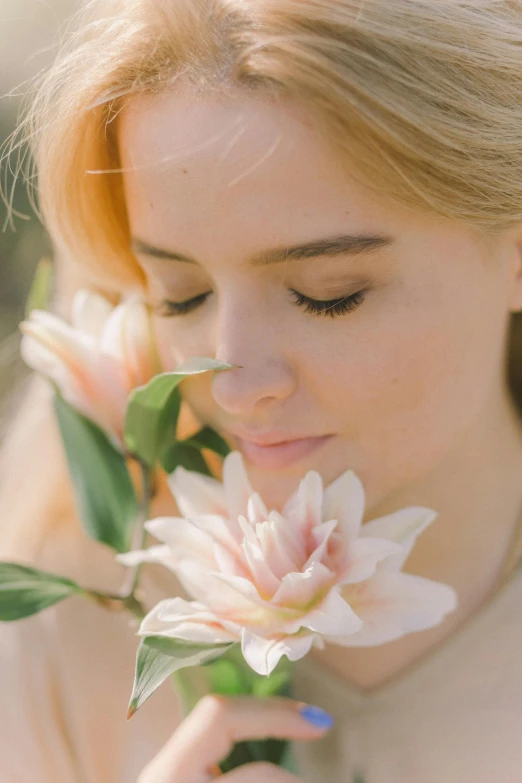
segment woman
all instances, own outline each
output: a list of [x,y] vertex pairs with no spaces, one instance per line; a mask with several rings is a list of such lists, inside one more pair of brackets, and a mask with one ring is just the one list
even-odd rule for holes
[[[59,308],[66,312],[71,293],[86,282],[109,295],[139,288],[150,300],[164,362],[170,367],[194,355],[212,355],[239,368],[184,382],[184,395],[191,413],[223,434],[245,456],[252,483],[274,507],[286,497],[306,470],[317,469],[328,483],[350,466],[365,483],[368,519],[411,504],[433,507],[440,515],[416,544],[404,570],[454,586],[459,607],[438,626],[374,648],[327,647],[299,663],[295,697],[333,712],[336,726],[308,724],[291,699],[260,704],[205,698],[183,723],[175,696],[164,686],[127,725],[124,719],[136,647],[135,626],[74,598],[33,618],[1,628],[3,710],[0,725],[2,782],[197,783],[211,779],[234,739],[272,734],[294,739],[301,777],[263,765],[242,766],[222,781],[332,781],[376,783],[482,783],[519,781],[522,756],[518,733],[522,713],[521,620],[522,436],[516,358],[516,313],[522,310],[522,8],[508,0],[195,0],[99,0],[88,5],[69,47],[41,83],[24,127],[33,142],[43,216],[62,257]],[[75,521],[46,386],[36,384],[3,450],[2,559],[20,559],[109,588],[120,585],[122,570],[102,547],[86,540]],[[149,605],[177,588],[156,566],[145,566]],[[153,513],[172,513],[172,499],[163,491]],[[20,493],[30,468],[31,492]]]

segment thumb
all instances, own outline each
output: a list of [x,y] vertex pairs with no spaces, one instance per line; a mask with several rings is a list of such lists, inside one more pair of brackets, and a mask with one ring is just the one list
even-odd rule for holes
[[[170,739],[139,778],[139,783],[198,783],[212,779],[212,770],[229,755],[235,743],[250,739],[263,739],[271,737],[293,740],[313,740],[323,736],[332,723],[329,715],[321,710],[285,697],[274,697],[263,699],[250,696],[227,697],[213,694],[203,697],[175,731]],[[271,772],[280,769],[269,764]],[[243,775],[251,765],[246,765],[242,770]]]

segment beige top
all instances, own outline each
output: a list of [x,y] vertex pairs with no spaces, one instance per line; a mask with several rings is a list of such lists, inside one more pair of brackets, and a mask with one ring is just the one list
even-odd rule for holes
[[469,783],[520,783],[522,776],[522,567],[518,569],[502,589],[439,647],[387,684],[367,692],[348,683],[308,657],[297,670],[295,692],[301,699],[323,706],[331,711],[336,721],[334,729],[318,743],[294,743],[294,750],[305,780],[309,783]]
[[[522,777],[522,569],[518,569],[504,587],[443,644],[393,681],[367,694],[330,673],[310,657],[299,662],[295,684],[295,697],[328,708],[336,717],[336,727],[322,740],[312,743],[293,743],[303,779],[309,783],[449,783],[519,783]],[[157,753],[181,719],[180,705],[171,686],[165,682],[129,722],[125,717],[132,685],[137,640],[132,620],[125,614],[113,614],[76,596],[23,621],[0,624],[0,783],[135,783],[139,771]],[[39,566],[83,579],[84,583],[111,590],[118,587],[122,572],[107,548],[61,529]],[[159,566],[146,565],[143,572],[148,606],[176,590],[172,575]]]
[[[359,768],[366,783],[518,783],[522,780],[522,573],[520,567],[503,587],[444,643],[390,682],[367,694],[331,674],[310,657],[298,662],[294,696],[333,711],[337,726],[320,742],[294,744],[304,782],[314,783],[363,783],[354,777]],[[113,614],[77,595],[24,620],[0,625],[0,783],[135,783],[139,772],[164,744],[181,719],[180,703],[170,684],[165,682],[129,722],[125,719],[133,681],[137,642],[135,622],[126,614]],[[19,558],[21,542],[26,544],[26,562],[78,580],[81,584],[110,592],[119,590],[124,571],[108,548],[87,538],[70,514],[70,489],[57,457],[61,452],[54,425],[46,413],[47,387],[41,386],[43,398],[33,397],[22,411],[26,427],[16,428],[0,473],[18,499],[17,506],[0,507],[0,560]],[[166,596],[181,593],[178,583],[165,568],[148,564],[142,568],[147,608]],[[37,548],[33,519],[43,514],[54,521]],[[512,550],[508,571],[520,560],[522,536]],[[34,443],[46,443],[46,459],[42,458]],[[155,515],[170,512],[157,506]]]

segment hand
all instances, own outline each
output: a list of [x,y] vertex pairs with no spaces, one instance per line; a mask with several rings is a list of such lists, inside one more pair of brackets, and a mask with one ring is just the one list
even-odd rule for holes
[[[269,699],[258,699],[249,696],[227,697],[212,694],[204,696],[175,731],[170,739],[140,774],[137,783],[206,783],[213,779],[212,768],[227,757],[235,742],[250,739],[261,739],[272,737],[293,740],[312,740],[322,737],[331,724],[330,716],[320,710],[284,697],[273,697]],[[256,762],[246,764],[218,777],[219,783],[288,783],[299,783],[300,778],[270,763]],[[300,714],[299,709],[308,706],[308,713],[323,723],[323,727],[315,725]]]

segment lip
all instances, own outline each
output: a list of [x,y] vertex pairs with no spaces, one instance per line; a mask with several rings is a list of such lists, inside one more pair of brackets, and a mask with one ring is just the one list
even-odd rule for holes
[[241,437],[232,433],[231,439],[235,446],[251,464],[259,468],[271,470],[280,470],[291,466],[320,449],[334,435],[311,436],[303,437],[287,434],[260,434]]

